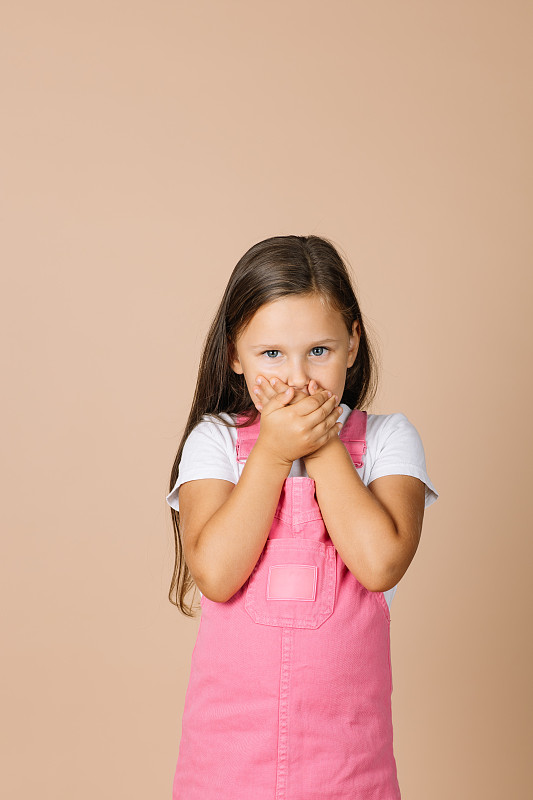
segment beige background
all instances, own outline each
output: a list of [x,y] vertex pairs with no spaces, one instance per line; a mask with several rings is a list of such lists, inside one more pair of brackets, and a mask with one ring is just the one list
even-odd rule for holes
[[359,299],[382,357],[381,388],[372,413],[404,412],[417,427],[440,499],[426,513],[421,545],[392,603],[393,713],[398,774],[404,800],[490,800],[529,797],[532,777],[531,606],[531,425],[532,5],[518,0],[430,2],[116,2],[22,2],[4,3],[0,31],[2,98],[1,146],[3,351],[2,712],[2,796],[11,798],[169,800],[179,741],[181,715],[198,621],[185,619],[167,599],[174,559],[170,510],[165,502],[170,472],[192,398],[201,344],[234,264],[254,242],[272,235],[315,233],[333,238],[353,268]]

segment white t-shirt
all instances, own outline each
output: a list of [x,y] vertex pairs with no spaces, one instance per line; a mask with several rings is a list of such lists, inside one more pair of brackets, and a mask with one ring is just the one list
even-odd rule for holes
[[[363,466],[355,469],[366,486],[374,480],[385,475],[400,474],[414,476],[425,483],[425,509],[438,499],[439,495],[427,474],[423,444],[416,428],[403,413],[397,412],[390,414],[367,414],[367,429],[366,433],[367,451],[363,458]],[[179,476],[172,490],[166,497],[167,504],[179,511],[178,491],[181,484],[191,480],[210,478],[222,479],[237,483],[246,462],[237,462],[235,446],[238,431],[234,428],[225,426],[215,417],[206,414],[191,432],[184,443],[179,469]],[[308,476],[302,458],[293,462],[289,477]],[[384,592],[389,608],[398,585]],[[351,411],[349,406],[342,403],[343,412],[339,419],[343,424]],[[222,412],[220,416],[229,422],[233,421],[229,414]]]

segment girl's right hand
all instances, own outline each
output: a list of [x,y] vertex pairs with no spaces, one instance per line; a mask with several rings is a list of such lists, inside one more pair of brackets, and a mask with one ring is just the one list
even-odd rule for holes
[[336,398],[326,390],[320,390],[311,395],[306,395],[293,403],[295,389],[291,386],[287,391],[278,393],[271,397],[263,406],[261,413],[260,431],[257,441],[258,445],[285,466],[292,467],[292,462],[312,453],[338,434],[336,424],[339,417]]

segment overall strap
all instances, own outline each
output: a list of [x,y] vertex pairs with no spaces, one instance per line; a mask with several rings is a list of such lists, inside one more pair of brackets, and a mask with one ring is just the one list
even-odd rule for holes
[[339,437],[343,442],[351,457],[355,467],[363,467],[363,457],[367,450],[366,436],[367,424],[367,412],[357,409],[353,409],[346,420],[340,432]]
[[[339,435],[351,457],[355,467],[363,467],[363,457],[367,450],[366,438],[367,418],[367,412],[357,409],[353,409],[344,423]],[[260,426],[260,414],[256,420],[251,426],[237,428],[236,453],[237,461],[242,462],[246,461],[252,449],[259,434]],[[245,416],[236,416],[236,423],[244,420]]]
[[[237,461],[242,462],[246,461],[252,449],[259,434],[260,426],[260,414],[259,414],[256,421],[251,425],[246,427],[238,428],[237,429],[236,451]],[[245,417],[237,415],[236,420],[237,423],[244,421]]]

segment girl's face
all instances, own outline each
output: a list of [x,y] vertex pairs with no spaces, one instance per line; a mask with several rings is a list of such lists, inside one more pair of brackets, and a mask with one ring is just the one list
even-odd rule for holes
[[274,377],[309,394],[308,384],[313,378],[321,388],[327,389],[341,398],[344,390],[347,369],[353,365],[357,354],[360,337],[360,322],[354,322],[351,337],[340,312],[328,310],[317,295],[289,295],[261,306],[236,341],[237,356],[231,364],[233,371],[244,374],[250,397],[254,400],[252,389],[259,375],[269,379]]

